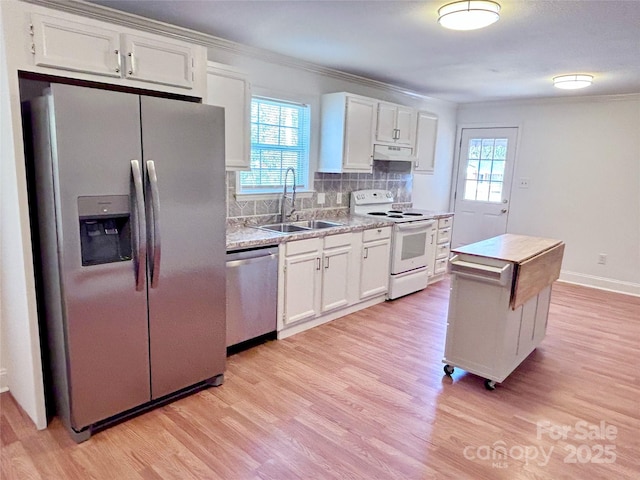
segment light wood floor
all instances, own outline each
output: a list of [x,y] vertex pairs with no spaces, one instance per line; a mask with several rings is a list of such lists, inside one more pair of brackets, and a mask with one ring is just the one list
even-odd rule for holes
[[[225,385],[190,396],[99,433],[83,444],[75,445],[56,419],[46,431],[37,431],[8,393],[1,396],[1,479],[27,479],[397,479],[638,479],[640,470],[640,299],[559,283],[554,284],[547,336],[540,347],[494,392],[485,391],[482,378],[456,370],[453,379],[443,376],[442,363],[449,286],[446,280],[422,292],[376,306],[284,340],[272,341],[229,358]],[[563,430],[569,428],[565,439],[550,436]],[[581,439],[586,430],[595,438]]]

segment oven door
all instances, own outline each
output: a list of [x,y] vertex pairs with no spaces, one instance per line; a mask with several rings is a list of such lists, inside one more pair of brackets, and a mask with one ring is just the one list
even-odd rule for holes
[[428,238],[434,225],[434,221],[413,221],[415,222],[398,223],[393,226],[393,254],[391,265],[391,274],[397,274],[424,267],[428,264],[427,253]]

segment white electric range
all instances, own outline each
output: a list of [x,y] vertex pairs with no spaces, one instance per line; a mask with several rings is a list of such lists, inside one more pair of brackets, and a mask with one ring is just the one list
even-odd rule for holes
[[390,277],[387,298],[391,300],[423,289],[428,285],[428,246],[434,240],[431,234],[435,221],[428,211],[413,209],[393,209],[394,198],[392,192],[385,190],[361,190],[352,192],[350,208],[351,214],[393,221],[391,249]]

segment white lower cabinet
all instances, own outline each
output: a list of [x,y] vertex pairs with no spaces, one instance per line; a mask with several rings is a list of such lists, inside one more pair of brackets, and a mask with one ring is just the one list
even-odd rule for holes
[[348,233],[325,237],[325,243],[322,258],[322,266],[321,299],[320,310],[322,314],[332,310],[349,305],[350,301],[349,294],[349,289],[350,269],[352,250],[352,234]]
[[430,239],[429,252],[429,261],[428,272],[429,278],[428,282],[433,283],[443,279],[448,270],[448,264],[450,252],[450,243],[453,220],[453,216],[451,215],[438,219],[437,224],[437,231],[435,228]]
[[346,233],[319,238],[315,238],[289,242],[284,246],[285,254],[283,271],[284,275],[284,288],[283,323],[289,325],[304,320],[313,318],[335,309],[349,305],[349,274],[351,266],[352,238],[352,233]]
[[363,231],[362,253],[361,257],[359,298],[362,299],[381,294],[385,294],[388,290],[390,267],[390,245],[391,227],[376,228]]
[[283,272],[284,284],[284,290],[283,321],[286,326],[303,320],[316,317],[319,311],[320,271],[322,239],[315,238],[291,242],[284,245],[285,252]]
[[289,241],[280,245],[280,268],[278,298],[278,337],[283,338],[383,301],[388,290],[391,228],[385,227],[356,232],[340,233],[323,237]]

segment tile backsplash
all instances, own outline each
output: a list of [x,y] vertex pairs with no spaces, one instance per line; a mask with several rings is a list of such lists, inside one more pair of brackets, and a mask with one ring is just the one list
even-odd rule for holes
[[[296,210],[301,219],[329,212],[338,214],[348,212],[351,192],[356,190],[371,189],[379,189],[390,190],[393,194],[397,204],[411,204],[412,184],[411,164],[407,162],[396,162],[374,161],[373,173],[315,173],[313,181],[313,195],[309,198],[296,198]],[[236,200],[236,172],[226,172],[227,203],[227,220],[233,223],[267,223],[273,221],[279,212],[280,199],[258,200]],[[324,204],[317,204],[317,193],[325,193],[325,199]],[[342,204],[337,204],[337,193],[342,193]]]

